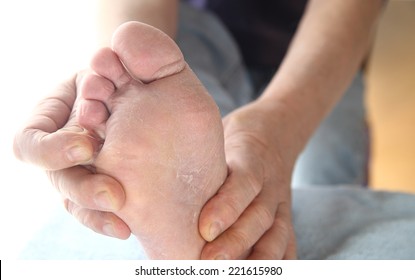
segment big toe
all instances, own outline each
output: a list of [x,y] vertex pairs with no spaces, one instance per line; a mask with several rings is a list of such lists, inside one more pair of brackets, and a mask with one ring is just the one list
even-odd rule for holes
[[174,41],[167,35],[161,31],[151,26],[138,22],[127,22],[120,26],[113,35],[112,42],[112,47],[129,72],[134,78],[146,83],[172,75],[182,71],[185,67],[185,62],[182,53]]

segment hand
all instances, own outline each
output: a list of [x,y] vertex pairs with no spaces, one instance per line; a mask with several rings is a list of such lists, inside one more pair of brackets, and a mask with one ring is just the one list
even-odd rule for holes
[[258,101],[233,112],[224,119],[225,143],[225,152],[229,169],[229,174],[227,180],[217,193],[205,206],[202,210],[199,222],[201,235],[209,242],[204,248],[202,254],[202,259],[236,259],[240,258],[257,259],[291,259],[296,258],[296,242],[291,220],[291,196],[290,183],[295,157],[288,147],[290,143],[285,141],[290,133],[284,122],[283,114],[278,119],[278,111],[283,108]]
[[51,96],[41,101],[35,109],[29,121],[16,135],[14,141],[14,150],[16,157],[26,162],[35,164],[46,170],[51,182],[63,196],[66,209],[84,225],[99,233],[124,239],[130,235],[130,231],[127,225],[119,218],[109,211],[115,211],[121,208],[125,200],[125,194],[121,185],[111,177],[103,175],[95,174],[81,165],[90,163],[95,152],[99,149],[100,143],[81,128],[75,123],[77,90],[82,81],[82,73],[60,85]]

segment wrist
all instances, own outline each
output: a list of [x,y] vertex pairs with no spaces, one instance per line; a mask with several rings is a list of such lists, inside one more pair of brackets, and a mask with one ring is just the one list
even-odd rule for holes
[[255,107],[261,114],[264,123],[268,124],[263,128],[272,131],[273,141],[277,142],[279,147],[282,147],[282,155],[285,160],[293,165],[306,144],[311,134],[312,129],[309,124],[303,121],[303,116],[295,105],[281,98],[259,98],[255,103]]
[[267,107],[269,117],[279,119],[278,124],[282,126],[283,131],[287,131],[292,135],[284,135],[280,137],[288,137],[287,141],[297,141],[293,147],[293,153],[298,155],[302,150],[317,127],[335,105],[341,94],[333,94],[323,85],[314,79],[296,79],[282,73],[276,74],[271,82],[257,101],[264,110]]

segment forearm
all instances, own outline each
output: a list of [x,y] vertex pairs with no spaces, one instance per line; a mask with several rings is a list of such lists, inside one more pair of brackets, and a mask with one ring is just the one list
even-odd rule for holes
[[146,23],[155,27],[163,31],[171,37],[174,38],[176,33],[177,25],[177,19],[179,0],[132,0],[100,0],[98,3],[98,13],[97,17],[98,21],[98,44],[101,46],[108,46],[112,35],[116,28],[123,23],[129,21],[138,21]]
[[278,110],[283,110],[280,116],[290,127],[290,131],[295,135],[296,143],[291,143],[292,153],[299,153],[316,127],[331,109],[346,89],[354,75],[360,66],[370,46],[374,33],[376,23],[382,9],[382,0],[363,1],[359,0],[311,0],[288,52],[279,70],[259,100],[267,104],[278,104]]

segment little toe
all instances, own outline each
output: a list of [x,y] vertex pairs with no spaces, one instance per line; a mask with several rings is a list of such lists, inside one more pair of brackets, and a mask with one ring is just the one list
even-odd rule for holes
[[137,80],[147,83],[175,74],[183,70],[186,64],[179,48],[173,40],[167,35],[161,31],[151,26],[137,22],[127,22],[120,26],[113,35],[112,42],[112,48],[133,77]]

